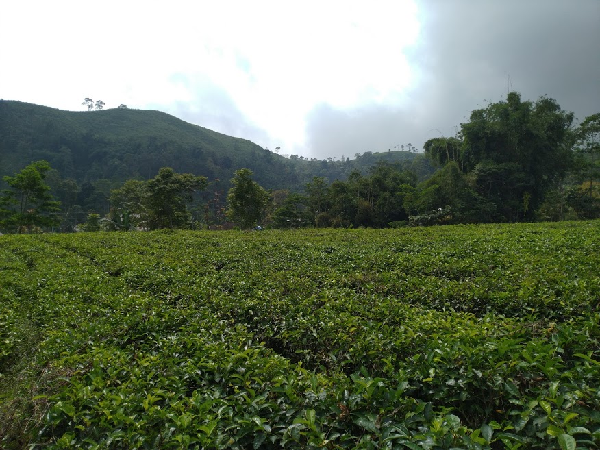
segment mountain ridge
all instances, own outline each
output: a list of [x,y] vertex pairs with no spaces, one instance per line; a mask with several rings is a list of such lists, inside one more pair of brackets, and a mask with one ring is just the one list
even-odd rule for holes
[[0,176],[11,175],[35,160],[46,159],[62,178],[73,178],[78,184],[105,179],[117,184],[131,178],[148,179],[154,176],[162,166],[173,167],[176,171],[205,176],[210,180],[229,180],[237,169],[248,168],[253,171],[256,181],[268,189],[283,189],[298,190],[315,176],[322,176],[330,180],[345,179],[352,170],[364,171],[380,160],[396,163],[409,163],[419,155],[408,152],[366,153],[357,159],[340,161],[308,159],[295,156],[288,158],[274,153],[246,139],[226,135],[183,120],[162,111],[122,108],[88,111],[66,111],[41,105],[11,100],[0,100]]

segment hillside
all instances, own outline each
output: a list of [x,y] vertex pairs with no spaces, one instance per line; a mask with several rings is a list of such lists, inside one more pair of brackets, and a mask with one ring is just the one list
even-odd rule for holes
[[244,167],[253,170],[256,181],[268,189],[298,189],[315,176],[323,176],[331,180],[344,178],[354,169],[365,171],[379,160],[395,162],[413,160],[416,155],[409,152],[370,153],[351,161],[320,161],[294,157],[289,159],[271,152],[247,140],[228,136],[184,121],[162,112],[125,109],[78,112],[64,111],[43,106],[14,101],[0,101],[0,176],[11,175],[32,161],[46,159],[62,178],[73,178],[78,184],[109,180],[114,184],[130,178],[148,179],[155,175],[160,167],[169,166],[177,171],[206,176],[211,180],[229,180],[237,169]]
[[177,171],[193,173],[206,176],[210,179],[229,177],[237,167],[250,167],[265,185],[294,184],[298,181],[286,171],[287,165],[283,159],[246,140],[229,137],[201,127],[190,124],[162,112],[120,109],[86,112],[69,112],[31,104],[2,101],[0,105],[0,164],[3,174],[12,173],[31,161],[45,159],[64,177],[73,178],[79,183],[87,181],[93,182],[99,179],[122,181],[128,178],[149,178],[155,175],[160,167],[171,166]]

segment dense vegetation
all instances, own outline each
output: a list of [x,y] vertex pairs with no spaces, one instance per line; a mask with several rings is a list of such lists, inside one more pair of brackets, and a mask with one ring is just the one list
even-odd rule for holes
[[364,172],[379,161],[400,163],[424,177],[433,171],[426,157],[409,151],[388,151],[381,153],[366,152],[341,160],[320,160],[291,155],[287,158],[244,139],[235,138],[191,124],[159,111],[144,111],[125,108],[79,112],[65,111],[21,102],[0,100],[0,189],[6,186],[2,180],[4,176],[12,176],[34,161],[45,160],[55,170],[47,176],[53,194],[62,204],[61,231],[72,231],[74,226],[85,221],[88,214],[109,215],[111,190],[118,189],[129,179],[144,181],[155,177],[162,167],[171,167],[178,173],[189,173],[207,178],[211,187],[196,200],[205,205],[209,203],[214,213],[224,207],[230,180],[236,170],[247,168],[253,171],[255,180],[266,189],[298,191],[316,175],[330,180],[344,179],[354,170]]
[[[573,114],[562,110],[555,100],[543,96],[537,102],[523,101],[518,93],[510,92],[506,101],[488,104],[487,108],[473,111],[469,122],[461,124],[461,132],[454,138],[434,138],[425,143],[425,152],[443,167],[422,187],[432,192],[424,197],[431,207],[450,209],[454,222],[495,222],[531,220],[550,214],[556,219],[564,219],[567,210],[581,217],[600,215],[600,186],[598,158],[600,154],[600,114],[590,116],[580,125],[574,126]],[[585,180],[590,186],[581,183]]]
[[[351,159],[321,161],[279,156],[250,142],[225,136],[155,111],[132,111],[123,106],[106,112],[88,102],[89,113],[66,112],[15,102],[0,102],[0,154],[2,171],[19,166],[30,158],[47,158],[33,163],[44,165],[44,189],[60,201],[61,211],[45,211],[17,204],[14,180],[26,170],[2,177],[12,190],[0,197],[0,231],[42,229],[17,225],[36,215],[44,229],[63,231],[106,229],[115,230],[170,228],[228,228],[236,225],[245,228],[257,224],[278,228],[321,227],[395,227],[413,225],[589,219],[600,218],[600,114],[591,115],[577,125],[572,114],[562,110],[556,101],[545,96],[534,102],[522,100],[519,94],[511,91],[505,100],[474,111],[454,137],[436,137],[425,142],[423,155],[409,152],[366,153]],[[205,180],[177,197],[174,208],[153,204],[153,189],[164,170],[177,175]],[[235,187],[240,170],[255,177]],[[243,190],[254,186],[255,193],[266,189],[270,195],[249,195]],[[170,217],[160,216],[169,209]],[[232,204],[245,197],[245,203]],[[232,186],[238,194],[230,196]]]
[[600,275],[600,222],[547,224],[469,225],[391,230],[312,230],[247,232],[169,231],[142,233],[93,233],[0,236],[0,446],[7,449],[44,448],[238,448],[558,449],[597,448],[600,443]]

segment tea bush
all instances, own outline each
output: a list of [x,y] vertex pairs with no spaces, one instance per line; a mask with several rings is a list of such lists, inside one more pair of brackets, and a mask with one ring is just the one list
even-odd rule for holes
[[600,440],[600,307],[600,222],[461,226],[383,230],[302,230],[250,232],[202,232],[98,233],[0,237],[0,446],[7,449],[42,448],[224,448],[251,448],[568,449],[597,447]]

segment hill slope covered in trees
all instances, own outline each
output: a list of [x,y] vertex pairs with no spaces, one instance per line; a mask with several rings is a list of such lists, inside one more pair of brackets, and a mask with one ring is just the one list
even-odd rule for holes
[[0,176],[11,175],[34,161],[45,160],[65,179],[70,178],[81,184],[86,182],[95,183],[99,180],[109,180],[115,183],[132,178],[148,179],[154,176],[162,166],[172,167],[178,172],[187,172],[213,179],[229,180],[237,169],[248,168],[253,171],[257,182],[269,189],[298,189],[315,176],[322,176],[332,180],[345,178],[354,169],[365,170],[380,160],[396,161],[411,161],[418,155],[408,152],[366,153],[355,159],[342,161],[307,159],[295,156],[285,158],[244,139],[231,137],[184,121],[163,112],[137,110],[124,108],[81,112],[64,111],[43,106],[14,101],[0,101]]

